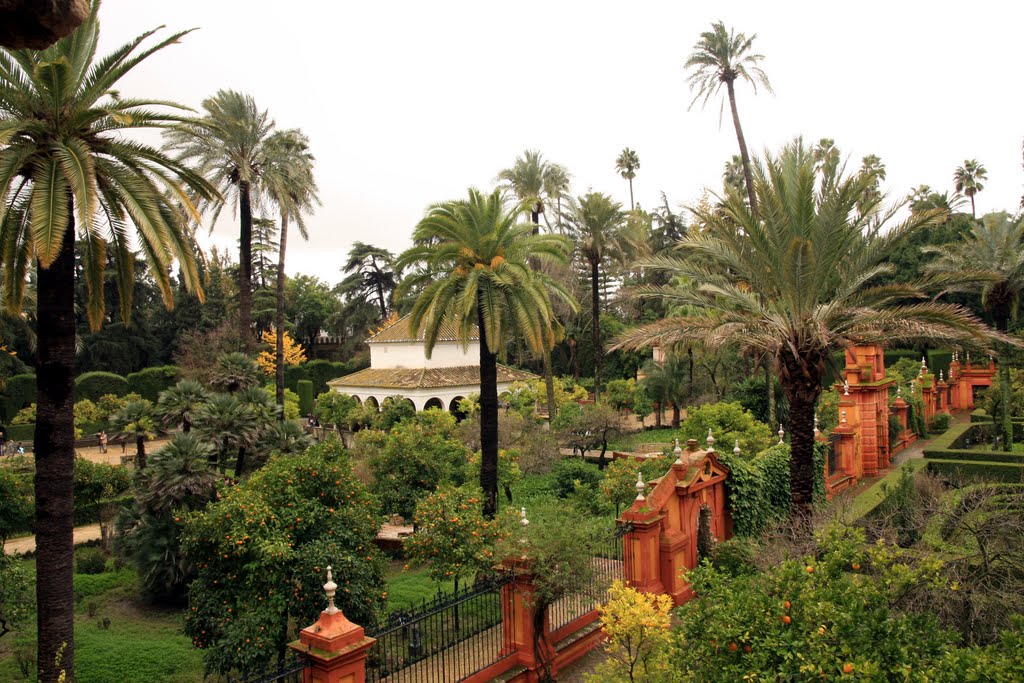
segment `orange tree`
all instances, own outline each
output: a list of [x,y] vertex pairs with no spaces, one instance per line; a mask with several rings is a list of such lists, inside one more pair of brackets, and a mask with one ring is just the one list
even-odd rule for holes
[[185,632],[202,651],[208,673],[249,672],[274,660],[297,630],[309,625],[327,605],[322,586],[327,565],[332,565],[339,586],[335,604],[356,624],[374,624],[383,602],[385,562],[373,541],[382,520],[375,500],[354,475],[346,450],[336,438],[311,447],[304,454],[270,458],[268,464],[242,483],[226,491],[219,500],[183,519],[182,550],[195,562],[196,576],[189,589],[189,607],[185,619]]

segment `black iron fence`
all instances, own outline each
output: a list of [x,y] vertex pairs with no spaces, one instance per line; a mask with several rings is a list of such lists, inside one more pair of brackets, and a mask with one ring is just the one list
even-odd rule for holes
[[507,647],[505,632],[515,626],[507,621],[503,623],[502,588],[514,578],[509,574],[500,574],[451,595],[440,596],[412,611],[393,612],[377,629],[368,629],[366,634],[377,639],[366,655],[366,681],[396,683],[454,683],[515,653]]
[[227,677],[227,683],[302,683],[302,671],[310,665],[310,661],[297,653],[292,652],[277,662],[247,674],[239,678]]
[[607,600],[607,589],[614,580],[622,580],[624,576],[623,545],[623,536],[633,529],[630,525],[619,525],[608,536],[592,559],[592,572],[578,590],[558,600],[548,608],[548,629],[553,632],[588,614]]

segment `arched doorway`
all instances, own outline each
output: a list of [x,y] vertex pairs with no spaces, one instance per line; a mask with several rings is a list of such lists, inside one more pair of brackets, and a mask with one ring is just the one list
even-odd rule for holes
[[434,397],[429,399],[424,405],[424,410],[431,409],[439,409],[444,410],[444,404],[442,400],[438,398]]
[[370,396],[365,399],[365,403],[370,406],[372,406],[375,410],[379,411],[380,407],[379,403],[375,397]]
[[460,403],[465,398],[461,396],[457,396],[450,401],[448,411],[455,417],[457,421],[462,421],[468,416],[460,407]]

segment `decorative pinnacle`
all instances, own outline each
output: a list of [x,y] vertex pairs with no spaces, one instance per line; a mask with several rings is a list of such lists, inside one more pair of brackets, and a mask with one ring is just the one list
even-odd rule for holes
[[707,445],[709,450],[714,446],[715,440],[712,434],[712,428],[708,428],[708,434],[706,440]]
[[897,392],[896,394],[898,398],[901,397],[901,386],[899,385],[897,385]]
[[968,350],[966,353],[966,362],[969,366],[970,362],[970,353]]
[[922,356],[922,363],[921,361],[922,368],[926,368],[927,367],[926,360],[925,356]]
[[940,368],[939,373],[939,382],[945,381],[943,379],[943,372]]
[[332,566],[327,566],[327,582],[323,585],[328,601],[328,606],[325,611],[329,614],[334,614],[340,611],[334,604],[334,599],[338,585],[332,580]]
[[814,418],[814,432],[816,436],[820,431],[819,428],[819,418],[817,414],[818,413],[815,413]]
[[521,517],[520,522],[521,526],[525,527],[529,525],[529,521],[527,515],[525,507],[521,507]]
[[637,491],[637,495],[636,500],[641,501],[645,500],[644,494],[646,489],[646,485],[643,480],[642,472],[638,472],[638,478],[635,487]]
[[781,423],[780,422],[778,432],[777,432],[779,436],[779,443],[782,444],[784,440],[785,431]]
[[734,455],[739,456],[741,453],[741,449],[739,444],[738,439],[735,441],[735,445],[733,451]]
[[674,454],[676,457],[676,464],[682,464],[682,454],[683,452],[679,444],[679,439],[676,437],[675,442]]
[[841,423],[846,424],[847,422],[847,411],[842,409],[841,414]]
[[843,386],[844,390],[843,395],[848,397],[849,393],[849,384],[848,380],[844,380],[844,384]]

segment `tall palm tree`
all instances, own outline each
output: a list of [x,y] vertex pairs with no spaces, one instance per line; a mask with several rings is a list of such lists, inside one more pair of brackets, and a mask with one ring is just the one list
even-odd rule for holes
[[[545,215],[545,200],[549,190],[557,193],[559,228],[561,224],[561,197],[568,187],[569,175],[564,167],[547,162],[538,150],[525,150],[522,156],[517,158],[511,168],[500,171],[496,179],[504,187],[513,192],[520,201],[529,203],[530,209],[530,217],[535,234],[540,230],[540,215]],[[554,387],[550,350],[554,343],[553,339],[551,343],[542,345],[543,353],[542,360],[549,422],[555,418],[557,410]],[[531,263],[531,267],[536,271],[539,267],[539,263]]]
[[219,190],[221,194],[199,200],[200,211],[209,212],[211,230],[228,200],[237,208],[240,222],[239,241],[239,324],[240,336],[247,349],[253,347],[252,322],[252,249],[253,207],[263,199],[263,175],[266,169],[266,142],[275,126],[266,110],[260,110],[251,96],[232,90],[222,90],[202,102],[204,115],[165,132],[165,148],[176,153],[178,161],[192,164],[200,174]]
[[420,291],[411,311],[410,324],[414,330],[424,330],[428,358],[443,328],[453,326],[466,344],[476,329],[479,335],[481,435],[482,454],[480,484],[484,492],[484,513],[492,517],[497,510],[498,418],[496,361],[498,352],[513,338],[522,340],[537,353],[549,351],[554,322],[550,296],[571,300],[569,292],[542,272],[530,270],[530,259],[566,263],[572,246],[563,236],[535,234],[532,224],[518,221],[521,214],[532,206],[529,200],[508,206],[500,189],[488,194],[470,188],[467,198],[433,205],[412,233],[415,245],[400,256],[396,264],[401,268],[423,264],[424,268],[403,280],[399,288]]
[[[559,164],[550,163],[544,177],[544,193],[547,198],[555,201],[555,225],[559,233],[562,234],[562,200],[569,195],[571,182],[571,175],[565,167]],[[547,215],[544,219],[547,223]]]
[[732,155],[729,161],[725,163],[722,176],[723,185],[727,190],[732,189],[744,194],[746,193],[746,184],[743,164],[740,155]]
[[156,413],[164,427],[171,428],[180,426],[184,433],[190,433],[195,413],[199,406],[209,398],[210,394],[200,383],[194,380],[180,380],[176,385],[160,392],[156,408]]
[[143,46],[154,32],[144,33],[103,58],[97,58],[99,2],[93,2],[89,17],[76,32],[45,50],[0,50],[0,259],[3,263],[5,306],[14,315],[21,309],[29,268],[36,267],[38,329],[35,524],[38,563],[46,569],[46,580],[36,582],[39,680],[49,682],[74,676],[72,502],[75,323],[75,240],[81,234],[88,294],[85,310],[93,329],[104,320],[103,276],[109,250],[114,256],[122,320],[130,316],[132,299],[133,242],[141,248],[167,306],[174,302],[168,272],[176,259],[187,287],[201,293],[187,215],[198,217],[188,193],[210,200],[217,194],[200,176],[150,146],[130,138],[133,128],[164,128],[178,122],[181,105],[131,97],[119,91],[118,81],[151,55],[180,40],[186,31]]
[[691,90],[696,91],[690,108],[700,99],[704,105],[720,91],[721,86],[725,84],[730,108],[741,156],[748,196],[752,212],[757,216],[757,198],[752,186],[750,159],[739,118],[735,90],[735,80],[742,79],[750,82],[756,92],[759,84],[771,94],[772,90],[767,75],[757,64],[765,57],[752,51],[752,44],[758,34],[748,37],[742,33],[736,34],[734,30],[727,30],[722,21],[712,23],[711,31],[704,31],[685,64],[685,68],[694,70],[688,78]]
[[[1024,290],[1024,217],[1012,218],[1006,213],[987,214],[981,221],[973,223],[972,230],[962,241],[926,249],[939,256],[928,268],[929,272],[955,276],[961,283],[948,287],[952,291],[964,291],[980,293],[983,308],[991,314],[997,330],[1007,333],[1011,321],[1016,320]],[[1010,365],[1004,355],[999,367],[1002,410],[1003,448],[1011,451],[1013,437],[1010,406]]]
[[635,210],[635,205],[633,191],[633,180],[636,174],[636,170],[640,168],[640,163],[639,158],[636,152],[626,146],[616,160],[616,169],[625,180],[629,182],[631,210]]
[[346,292],[357,292],[368,301],[373,299],[380,312],[380,323],[389,318],[389,304],[393,293],[398,283],[399,274],[393,266],[395,259],[394,255],[388,250],[358,241],[355,241],[350,251],[348,259],[342,270],[350,275],[341,284],[341,289]]
[[134,439],[136,444],[136,458],[135,465],[137,470],[146,470],[146,459],[145,440],[155,438],[157,431],[157,423],[154,415],[153,406],[150,401],[144,399],[130,402],[110,417],[111,424],[121,437]]
[[267,193],[277,206],[281,219],[278,253],[278,266],[276,288],[275,331],[275,384],[277,405],[281,407],[280,415],[283,420],[284,388],[285,287],[286,283],[285,262],[289,221],[294,220],[303,239],[309,240],[303,214],[319,204],[318,190],[313,173],[314,157],[309,151],[308,138],[296,128],[271,134],[267,140],[267,167],[265,173]]
[[984,189],[983,180],[987,180],[987,169],[975,159],[964,160],[964,164],[956,169],[954,175],[955,191],[969,198],[971,202],[972,216],[976,218],[975,201],[974,196]]
[[588,265],[591,287],[592,336],[595,368],[595,401],[600,399],[602,359],[604,353],[601,340],[600,321],[600,294],[601,266],[608,259],[614,257],[621,248],[626,224],[626,216],[620,204],[604,194],[591,192],[572,203],[569,208],[568,221],[572,237],[579,253]]
[[926,296],[916,285],[872,285],[872,280],[893,270],[885,260],[908,234],[933,220],[933,216],[913,215],[900,225],[887,226],[898,206],[879,213],[878,199],[862,213],[855,206],[874,181],[868,174],[822,177],[810,150],[798,139],[775,157],[768,156],[754,168],[753,186],[764,209],[758,221],[741,195],[730,193],[720,211],[695,210],[706,229],[688,234],[679,244],[679,256],[655,256],[646,265],[680,275],[699,286],[650,288],[645,293],[694,307],[697,314],[663,319],[625,333],[614,345],[618,348],[640,348],[648,345],[696,342],[712,349],[729,345],[776,357],[778,376],[790,404],[792,512],[801,517],[810,511],[814,477],[814,407],[821,393],[824,370],[832,353],[858,343],[947,342],[984,346],[996,334],[958,305],[912,301]]

